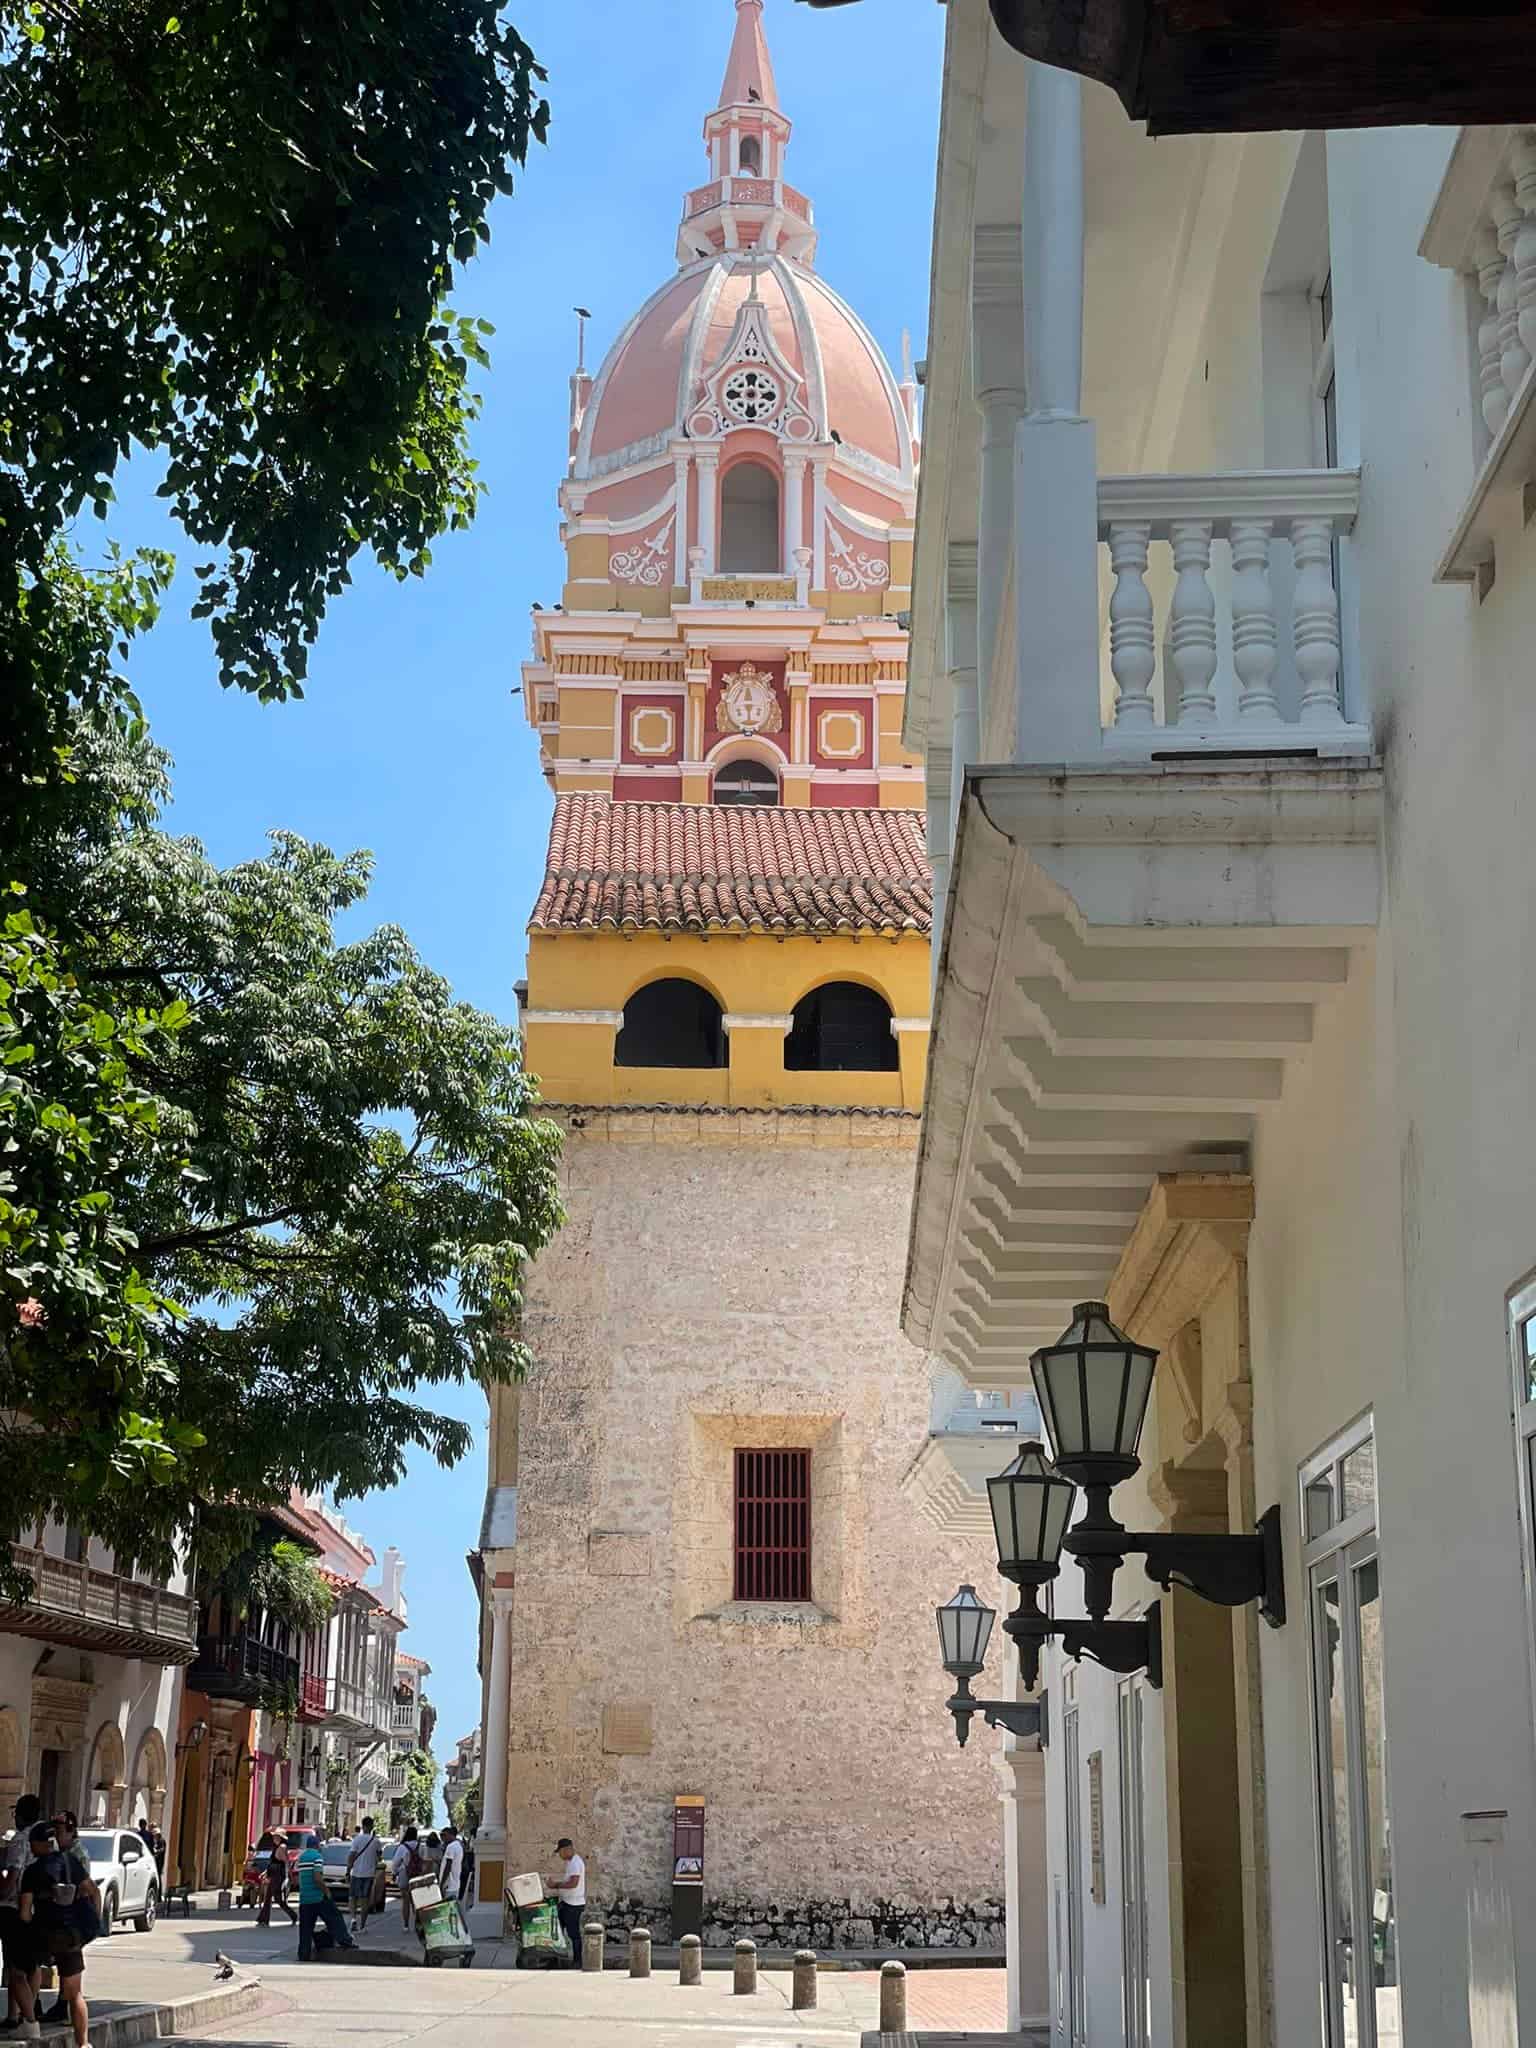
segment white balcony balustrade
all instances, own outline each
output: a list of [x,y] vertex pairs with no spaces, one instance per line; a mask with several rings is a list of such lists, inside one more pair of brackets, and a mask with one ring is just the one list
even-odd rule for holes
[[1098,487],[1099,534],[1115,584],[1107,608],[1113,704],[1105,732],[1106,749],[1116,754],[1265,751],[1339,753],[1369,751],[1369,733],[1345,719],[1341,684],[1343,644],[1336,576],[1337,542],[1355,524],[1360,478],[1354,470],[1101,478]]

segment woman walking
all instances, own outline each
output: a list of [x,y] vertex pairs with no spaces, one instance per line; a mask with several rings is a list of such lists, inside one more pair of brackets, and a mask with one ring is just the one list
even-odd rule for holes
[[264,1832],[257,1845],[256,1855],[266,1854],[267,1860],[259,1878],[260,1902],[256,1925],[269,1926],[272,1908],[275,1904],[286,1914],[290,1925],[296,1924],[298,1916],[288,1902],[289,1868],[285,1837],[280,1837],[270,1830]]

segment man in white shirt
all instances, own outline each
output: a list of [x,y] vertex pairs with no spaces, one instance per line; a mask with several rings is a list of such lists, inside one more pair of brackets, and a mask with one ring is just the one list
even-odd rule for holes
[[442,1858],[438,1874],[439,1887],[445,1900],[459,1898],[462,1876],[464,1849],[456,1828],[451,1824],[443,1830],[443,1843]]
[[353,1933],[365,1929],[370,1910],[375,1879],[379,1866],[381,1847],[372,1818],[365,1816],[350,1846],[347,1863],[350,1886]]
[[401,1903],[402,1928],[408,1931],[412,1924],[412,1900],[410,1890],[410,1879],[420,1868],[418,1849],[419,1831],[415,1825],[407,1825],[390,1862],[390,1875],[398,1890]]
[[551,1881],[549,1888],[557,1894],[557,1910],[561,1925],[571,1943],[574,1966],[581,1962],[581,1925],[586,1904],[585,1864],[570,1838],[561,1838],[555,1850],[565,1867],[565,1876]]

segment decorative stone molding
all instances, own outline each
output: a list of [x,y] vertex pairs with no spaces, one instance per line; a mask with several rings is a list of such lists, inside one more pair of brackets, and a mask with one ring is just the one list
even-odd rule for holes
[[791,1014],[768,1013],[727,1013],[722,1014],[722,1027],[727,1034],[737,1029],[759,1029],[772,1030],[781,1034],[786,1033],[792,1028],[793,1018]]

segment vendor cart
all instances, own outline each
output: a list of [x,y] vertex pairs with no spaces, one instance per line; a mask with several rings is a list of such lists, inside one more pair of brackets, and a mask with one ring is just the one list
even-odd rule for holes
[[428,1873],[410,1883],[415,1930],[423,1948],[423,1962],[428,1967],[438,1967],[455,1960],[465,1969],[474,1963],[475,1946],[457,1901],[443,1899],[435,1874]]
[[542,1879],[531,1873],[515,1877],[505,1891],[505,1932],[514,1945],[517,1968],[567,1968],[575,1961],[570,1942],[560,1921],[555,1901],[544,1899]]

